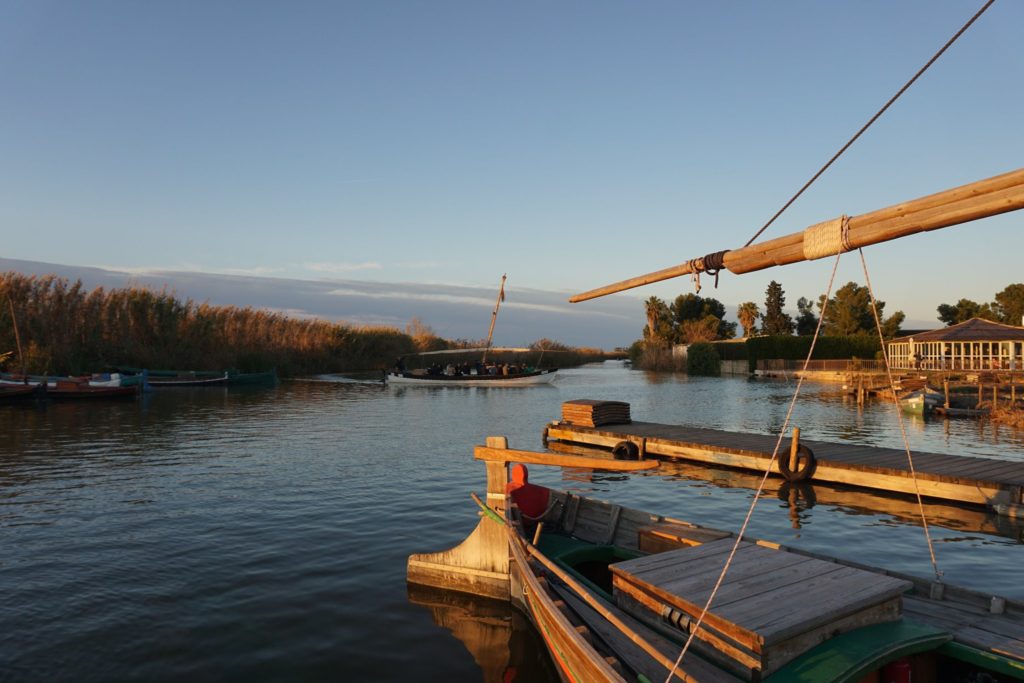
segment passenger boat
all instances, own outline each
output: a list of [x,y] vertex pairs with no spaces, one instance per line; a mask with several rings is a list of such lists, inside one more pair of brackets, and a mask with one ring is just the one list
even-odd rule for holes
[[400,357],[395,367],[385,373],[385,383],[398,385],[516,387],[548,384],[556,379],[558,368],[541,369],[537,368],[518,369],[512,372],[506,370],[491,374],[483,369],[489,353],[507,352],[516,353],[526,353],[532,350],[527,348],[492,348],[491,343],[495,324],[500,307],[505,298],[504,287],[507,275],[502,275],[496,303],[492,314],[485,346],[478,348],[441,350],[410,354],[419,357],[481,353],[481,360],[475,363],[472,369],[464,371],[452,366],[449,372],[442,371],[434,373],[421,369],[410,371],[405,368],[405,357]]
[[565,681],[759,681],[776,682],[901,681],[987,681],[1024,680],[1024,603],[788,548],[766,540],[745,540],[736,534],[561,491],[550,491],[549,504],[537,520],[526,519],[507,492],[509,462],[630,472],[659,467],[659,463],[511,450],[503,437],[491,437],[474,454],[487,468],[487,503],[474,496],[484,515],[475,529],[459,546],[443,552],[409,556],[408,582],[511,601],[531,618]]
[[519,372],[506,375],[498,374],[492,375],[484,373],[458,374],[451,375],[441,374],[430,374],[422,370],[401,372],[397,371],[392,371],[387,374],[386,381],[391,384],[400,385],[447,386],[507,386],[511,387],[549,384],[557,377],[558,368],[550,369],[530,369],[525,372]]

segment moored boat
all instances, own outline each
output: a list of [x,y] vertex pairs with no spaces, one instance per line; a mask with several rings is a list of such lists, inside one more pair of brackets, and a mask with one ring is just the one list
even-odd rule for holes
[[22,399],[30,399],[40,395],[40,389],[38,384],[0,384],[0,402],[10,401]]
[[736,539],[738,535],[566,492],[552,491],[544,512],[530,519],[508,494],[508,464],[514,462],[625,471],[654,468],[657,462],[615,460],[510,450],[499,436],[474,453],[487,467],[487,503],[478,500],[484,513],[475,531],[460,545],[445,552],[409,556],[409,582],[510,600],[533,620],[564,680],[593,681],[667,680],[728,681],[1024,680],[1024,606],[1014,601],[788,548],[770,542]]
[[128,367],[120,368],[122,378],[136,378],[146,376],[148,384],[157,387],[205,387],[247,385],[274,385],[278,380],[276,368],[265,372],[245,373],[232,369],[221,371],[195,370],[184,371],[178,370],[152,370]]
[[943,394],[932,391],[926,388],[922,388],[899,396],[898,400],[903,411],[909,414],[918,415],[925,415],[930,413],[938,406],[942,405],[944,400]]
[[66,381],[60,381],[44,386],[44,395],[48,398],[59,400],[119,399],[135,398],[139,393],[140,385],[124,386],[93,386],[86,382]]

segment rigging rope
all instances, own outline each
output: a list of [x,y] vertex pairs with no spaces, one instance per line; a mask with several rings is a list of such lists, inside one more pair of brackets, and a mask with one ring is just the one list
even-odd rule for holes
[[909,468],[914,485],[924,533],[927,543],[933,570],[937,581],[941,581],[942,573],[938,568],[934,547],[931,537],[911,451],[899,402],[895,389],[895,385],[883,334],[874,294],[872,288],[864,255],[862,249],[858,249],[860,256],[870,298],[872,311],[878,333],[889,386],[893,396],[893,404],[897,414],[898,422],[903,440]]
[[821,329],[842,251],[837,254],[825,295],[821,314],[803,366],[803,372],[799,378],[771,457],[742,524],[736,535],[736,539],[719,576],[707,599],[699,616],[691,628],[687,639],[679,655],[664,682],[669,683],[682,661],[712,604],[743,539],[755,508],[763,492],[764,487],[778,457],[778,453],[786,433],[802,387]]
[[931,58],[896,94],[891,97],[879,111],[874,114],[869,121],[846,142],[841,149],[837,152],[804,184],[796,194],[792,196],[744,246],[748,246],[755,240],[791,205],[882,115],[974,22],[993,4],[995,0],[989,0],[959,29]]

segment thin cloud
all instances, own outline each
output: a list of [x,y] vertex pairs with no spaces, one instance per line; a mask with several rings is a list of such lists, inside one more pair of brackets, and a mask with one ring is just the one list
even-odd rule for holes
[[382,264],[375,262],[353,263],[340,263],[319,262],[315,263],[307,263],[303,264],[306,269],[311,271],[325,273],[340,273],[371,270],[378,270],[382,268]]
[[[490,297],[460,295],[399,290],[369,291],[350,288],[337,288],[326,292],[330,295],[360,297],[375,299],[394,299],[490,307],[494,305],[494,299]],[[628,316],[592,309],[574,308],[567,305],[557,305],[510,301],[504,302],[503,307],[509,309],[517,309],[560,314],[558,315],[600,316],[628,320]]]

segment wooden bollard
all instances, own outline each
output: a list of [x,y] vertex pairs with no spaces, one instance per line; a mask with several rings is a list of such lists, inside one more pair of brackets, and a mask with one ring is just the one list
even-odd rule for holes
[[998,385],[994,383],[993,387],[992,406],[993,411],[997,407]]
[[794,426],[789,459],[789,468],[790,472],[796,472],[798,467],[798,458],[799,444],[800,428]]
[[947,377],[943,381],[943,386],[945,401],[944,405],[947,410],[950,406],[949,387],[949,381]]

